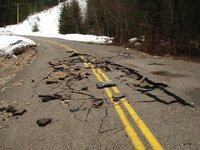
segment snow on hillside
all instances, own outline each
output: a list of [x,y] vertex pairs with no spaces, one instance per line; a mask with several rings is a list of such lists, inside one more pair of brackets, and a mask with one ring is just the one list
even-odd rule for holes
[[113,38],[105,36],[88,35],[77,34],[69,34],[65,35],[58,35],[57,38],[68,40],[77,41],[91,43],[106,44],[112,44]]
[[[14,34],[25,35],[53,35],[58,34],[58,18],[59,20],[60,9],[61,5],[58,6],[53,8],[42,12],[28,17],[26,20],[21,23],[17,25],[10,25],[4,28],[3,31],[5,32],[7,31]],[[35,24],[36,26],[37,24],[39,31],[37,32],[33,32],[32,30]],[[2,30],[1,28],[0,30]]]
[[35,46],[36,44],[35,42],[29,39],[19,36],[14,36],[4,35],[0,35],[0,55],[8,55],[6,54],[12,55],[15,50],[23,47],[30,46]]
[[[11,25],[7,26],[4,28],[0,28],[0,34],[7,34],[26,35],[38,36],[49,37],[55,37],[64,39],[69,40],[80,41],[84,42],[99,43],[104,44],[102,43],[111,44],[112,42],[112,38],[104,36],[87,35],[75,34],[64,35],[60,35],[58,31],[59,30],[58,28],[60,13],[60,9],[62,5],[63,4],[59,4],[59,5],[52,8],[33,15],[28,17],[26,20],[21,23],[17,25]],[[85,13],[86,4],[86,0],[78,0],[83,14]],[[38,29],[38,31],[33,32],[34,30],[34,27],[36,27],[35,29]]]

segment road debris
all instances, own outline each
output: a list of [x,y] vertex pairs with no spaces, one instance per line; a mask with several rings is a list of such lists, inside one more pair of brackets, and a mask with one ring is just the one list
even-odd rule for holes
[[[130,77],[128,78],[134,79],[138,81],[136,84],[131,83],[127,81],[126,82],[125,84],[130,87],[134,90],[138,91],[144,94],[147,94],[145,93],[155,90],[153,89],[158,89],[168,96],[171,96],[173,100],[174,99],[179,103],[185,106],[187,106],[194,107],[192,103],[188,103],[188,102],[167,89],[169,87],[166,83],[162,82],[161,83],[157,82],[155,82],[149,79],[141,74],[140,73],[139,69],[135,68],[130,68],[126,66],[120,65],[122,64],[118,64],[107,59],[103,61],[100,61],[93,61],[93,65],[96,62],[96,65],[100,64],[98,63],[104,64],[110,68],[122,71],[125,75],[122,75],[117,79],[125,77]],[[102,84],[98,84],[102,86],[98,86],[103,89]]]
[[59,102],[63,105],[69,105],[70,104],[70,100],[62,100]]
[[87,86],[83,86],[82,88],[81,86],[81,90],[86,91],[88,90],[88,87]]
[[92,75],[90,74],[92,73],[87,72],[83,75],[88,76]]
[[149,84],[145,82],[142,83],[144,84],[136,85],[135,86],[135,90],[142,92],[146,92],[151,91],[155,88],[156,88],[156,86]]
[[15,110],[17,111],[12,112],[13,116],[21,116],[27,111],[26,108],[23,108],[19,109]]
[[38,95],[38,97],[40,97],[43,103],[44,102],[48,102],[52,100],[55,100],[63,98],[63,95],[55,94],[51,95]]
[[68,58],[73,57],[79,56],[80,54],[76,52],[71,52],[73,53],[69,55]]
[[108,60],[105,60],[104,64],[105,63],[108,65],[112,66],[114,69],[119,70],[120,70],[125,73],[125,74],[130,76],[137,80],[140,80],[144,77],[138,72],[140,72],[139,69],[135,68],[134,69],[132,68],[127,67],[116,63]]
[[5,111],[9,113],[15,112],[16,110],[14,106],[7,104],[9,105],[1,106],[0,108],[0,112]]
[[16,108],[16,101],[12,103],[7,102],[3,101],[0,101],[0,129],[7,126],[9,124],[8,121],[8,120],[14,116],[21,116],[28,110],[24,109],[20,109]]
[[51,66],[52,70],[44,79],[47,83],[48,84],[54,84],[54,83],[58,84],[60,82],[58,82],[59,80],[63,81],[67,80],[71,82],[71,81],[76,80],[80,81],[86,78],[88,78],[89,75],[92,75],[88,72],[86,72],[85,67],[81,65],[83,61],[79,56],[79,54],[75,53],[72,55],[71,55],[67,58],[63,60],[55,61],[51,61],[47,63]]
[[136,85],[139,85],[144,82],[146,78],[144,76],[142,79],[138,81]]
[[98,89],[102,89],[106,87],[112,87],[117,85],[111,80],[108,80],[103,82],[98,82],[96,85]]
[[104,99],[97,99],[93,101],[92,106],[96,108],[98,108],[102,106],[104,102]]
[[115,93],[114,95],[113,93],[112,99],[113,97],[113,101],[116,101],[114,102],[121,100],[119,99],[125,98],[125,94],[121,93]]
[[46,84],[58,84],[58,81],[53,81],[50,80],[46,81]]
[[68,67],[66,64],[62,64],[60,65],[56,65],[55,64],[54,69],[58,71],[63,71],[69,68]]
[[52,122],[52,119],[50,118],[43,118],[39,119],[35,122],[39,125],[37,126],[43,127],[47,125]]
[[105,71],[111,71],[111,68],[106,64],[99,64],[95,66],[102,69]]

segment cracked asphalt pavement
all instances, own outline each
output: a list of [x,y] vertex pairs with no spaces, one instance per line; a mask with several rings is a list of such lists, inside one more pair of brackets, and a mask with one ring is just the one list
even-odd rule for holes
[[[165,57],[152,56],[139,52],[119,47],[68,41],[51,38],[29,37],[37,43],[38,56],[32,63],[26,66],[12,79],[0,89],[0,99],[10,103],[16,103],[17,107],[27,109],[21,116],[14,116],[9,119],[7,126],[0,129],[0,149],[5,150],[40,150],[44,149],[55,150],[64,150],[71,149],[75,150],[112,149],[118,150],[141,149],[194,150],[200,149],[200,100],[199,102],[200,94],[200,64],[196,63],[192,63]],[[42,118],[46,118],[50,121],[42,127],[38,126],[36,121]],[[22,85],[9,86],[19,81],[23,81]],[[108,87],[97,88],[97,84],[102,86],[110,86]]]

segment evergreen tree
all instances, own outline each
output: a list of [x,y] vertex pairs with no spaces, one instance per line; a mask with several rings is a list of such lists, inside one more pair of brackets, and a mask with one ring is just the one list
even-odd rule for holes
[[73,21],[72,15],[71,15],[69,3],[65,4],[64,3],[62,7],[61,8],[61,13],[59,21],[59,33],[64,34],[70,33],[74,33],[75,31],[75,27]]
[[72,17],[74,26],[75,26],[75,32],[78,33],[82,33],[83,31],[83,27],[81,26],[83,26],[81,10],[80,11],[79,3],[75,0],[74,0],[71,2],[70,9],[70,13]]
[[30,1],[28,0],[24,0],[20,2],[25,4],[21,4],[19,7],[19,12],[20,18],[19,16],[20,21],[19,19],[20,22],[24,21],[27,17],[28,16],[32,13],[30,13],[29,4],[31,6],[33,6],[28,3]]
[[0,24],[1,27],[9,24],[15,24],[16,22],[16,7],[13,2],[15,1],[11,0],[0,0]]
[[89,29],[88,32],[93,34],[102,35],[104,34],[104,26],[105,20],[102,7],[102,4],[101,0],[88,0],[87,3],[86,21],[86,27]]
[[66,4],[64,3],[61,9],[61,13],[59,21],[59,33],[63,34],[72,33],[82,33],[83,31],[83,27],[82,18],[79,5],[77,1],[75,0],[73,0],[70,4],[68,3]]

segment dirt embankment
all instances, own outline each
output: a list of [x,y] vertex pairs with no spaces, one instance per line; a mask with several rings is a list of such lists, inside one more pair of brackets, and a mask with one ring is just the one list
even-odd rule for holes
[[23,48],[23,53],[20,53],[19,55],[11,57],[12,58],[0,57],[0,88],[5,84],[12,78],[17,74],[15,73],[22,69],[24,65],[30,64],[34,58],[35,58],[37,54],[37,49],[36,51],[35,47],[25,47],[27,48]]

